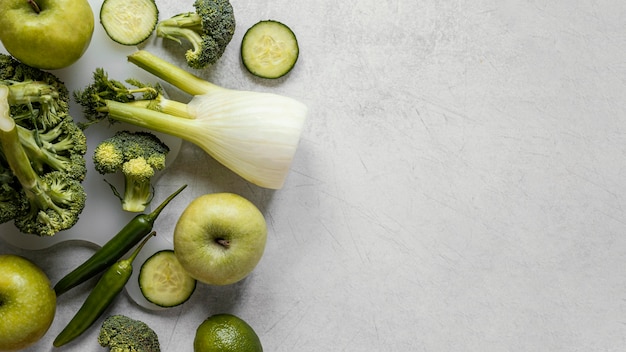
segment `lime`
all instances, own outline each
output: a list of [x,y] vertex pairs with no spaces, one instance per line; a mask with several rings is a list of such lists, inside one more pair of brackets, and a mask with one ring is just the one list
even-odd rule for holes
[[262,352],[263,350],[260,339],[251,326],[241,319],[231,314],[218,314],[209,317],[198,326],[194,341],[194,352],[209,352],[213,351],[230,352]]

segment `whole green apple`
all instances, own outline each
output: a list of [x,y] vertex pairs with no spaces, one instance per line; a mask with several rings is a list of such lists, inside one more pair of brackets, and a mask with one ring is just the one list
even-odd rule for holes
[[48,330],[54,318],[56,309],[56,296],[47,276],[40,268],[27,259],[20,256],[9,254],[0,255],[0,351],[7,351],[23,349],[37,342]]
[[244,197],[231,193],[215,193],[200,196],[193,200],[182,213],[176,225],[174,232],[174,251],[177,258],[185,270],[198,281],[213,285],[225,285],[237,282],[246,277],[256,266],[262,257],[265,247],[267,235],[267,227],[264,217],[257,207]]
[[78,60],[84,53],[90,44],[94,28],[94,15],[88,0],[0,0],[0,40],[9,54],[27,65],[42,69],[59,69],[69,66]]

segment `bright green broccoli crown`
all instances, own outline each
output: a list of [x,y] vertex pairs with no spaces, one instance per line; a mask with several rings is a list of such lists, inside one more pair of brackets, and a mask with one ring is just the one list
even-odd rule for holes
[[118,132],[111,137],[104,140],[98,145],[94,151],[94,165],[100,174],[113,173],[122,170],[123,165],[127,162],[139,158],[143,158],[149,166],[153,169],[152,174],[156,170],[162,170],[165,166],[165,160],[166,156],[169,152],[169,147],[153,134],[149,132],[140,131],[132,132],[124,130]]
[[125,176],[134,178],[138,181],[148,181],[154,176],[155,172],[154,168],[152,167],[144,157],[139,156],[126,162],[122,165],[122,172]]
[[86,136],[69,114],[69,93],[64,84],[53,74],[24,65],[8,55],[0,54],[0,88],[2,95],[0,102],[0,219],[4,221],[15,220],[16,227],[22,232],[45,236],[50,236],[72,227],[76,222],[85,205],[85,192],[80,182],[84,179],[86,172],[85,154],[87,149]]
[[94,151],[94,167],[102,174],[120,172],[124,175],[124,191],[122,196],[111,184],[112,191],[121,199],[123,210],[134,212],[142,212],[151,201],[153,194],[152,179],[156,172],[165,168],[166,155],[169,151],[169,147],[153,134],[149,132],[140,131],[136,132],[120,131],[111,137],[101,142]]
[[80,182],[68,177],[67,175],[61,172],[51,172],[42,176],[36,186],[32,189],[26,192],[26,196],[29,201],[29,211],[18,216],[15,220],[15,225],[21,232],[39,235],[40,236],[52,236],[60,231],[68,229],[75,225],[85,205],[86,198],[86,194]]
[[193,46],[185,54],[186,61],[191,68],[200,69],[216,62],[223,54],[234,34],[236,25],[233,8],[228,0],[197,0],[193,3],[196,11],[179,14],[159,22],[156,30],[157,36],[175,41],[182,44],[183,39]]
[[106,140],[97,145],[94,151],[93,160],[95,169],[101,174],[114,173],[121,169],[124,162],[124,155],[122,147],[117,143],[107,140]]
[[108,347],[111,352],[160,352],[160,346],[156,332],[143,322],[138,320],[133,319],[123,315],[112,315],[105,319],[101,327],[98,339],[99,344],[103,347]]

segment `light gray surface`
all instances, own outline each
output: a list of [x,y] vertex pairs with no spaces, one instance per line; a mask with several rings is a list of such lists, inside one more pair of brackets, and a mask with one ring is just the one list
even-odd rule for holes
[[[270,238],[262,261],[249,279],[230,287],[200,286],[192,299],[181,307],[159,312],[141,310],[123,295],[109,311],[144,319],[158,332],[164,351],[191,351],[195,328],[207,315],[226,311],[241,316],[257,330],[267,351],[619,351],[626,343],[625,207],[626,89],[626,3],[614,1],[451,1],[350,0],[346,1],[233,1],[239,25],[233,41],[220,64],[207,71],[207,77],[226,87],[277,92],[302,100],[310,107],[309,120],[285,188],[273,192],[247,184],[186,142],[176,163],[160,180],[157,199],[186,182],[190,187],[157,222],[157,231],[171,231],[182,209],[194,196],[224,190],[241,194],[257,204],[268,220]],[[260,19],[279,19],[292,27],[301,42],[301,57],[295,69],[287,78],[271,84],[249,77],[238,62],[238,46],[245,29]],[[93,249],[72,243],[41,251],[25,251],[2,247],[3,252],[19,252],[43,266],[54,282],[88,256]],[[85,298],[92,282],[59,298],[57,318],[46,337],[28,351],[52,351],[51,342]],[[96,342],[96,328],[62,351],[102,351]],[[165,15],[187,7],[176,0],[157,0]]]

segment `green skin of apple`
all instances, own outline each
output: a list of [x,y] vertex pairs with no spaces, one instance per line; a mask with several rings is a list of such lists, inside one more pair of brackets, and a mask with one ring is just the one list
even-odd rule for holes
[[201,282],[212,285],[226,285],[235,283],[243,279],[256,267],[264,252],[267,236],[267,228],[265,220],[262,214],[256,206],[246,199],[238,195],[230,193],[215,193],[201,196],[193,200],[182,213],[176,225],[174,232],[174,251],[177,258],[189,275]]
[[25,348],[33,344],[42,338],[48,330],[54,318],[56,309],[56,295],[46,274],[37,266],[27,259],[16,255],[5,254],[0,256],[0,351],[17,350]]
[[[8,53],[20,61],[30,66],[42,69],[51,70],[65,68],[77,61],[84,53],[90,44],[94,29],[94,16],[89,2],[86,0],[0,0],[0,40]],[[39,12],[35,10],[30,3],[34,1],[38,4]]]

